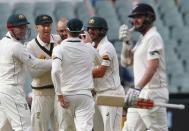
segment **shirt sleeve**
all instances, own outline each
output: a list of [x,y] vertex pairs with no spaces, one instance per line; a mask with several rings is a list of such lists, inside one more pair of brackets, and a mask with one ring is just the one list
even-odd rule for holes
[[101,49],[100,52],[99,52],[102,59],[102,61],[101,65],[108,66],[110,66],[112,59],[113,53],[112,55],[111,48],[107,47],[105,47]]
[[62,67],[61,69],[62,59],[60,49],[61,48],[55,47],[53,51],[53,55],[51,56],[53,56],[52,65],[51,75],[53,84],[55,88],[55,93],[58,95],[62,95],[61,88],[61,77]]
[[163,49],[163,43],[161,39],[157,37],[154,37],[150,39],[148,45],[149,43],[149,47],[147,51],[148,55],[147,53],[147,58],[148,60],[155,59],[159,59]]
[[29,68],[32,68],[38,71],[49,71],[51,68],[51,59],[47,60],[38,59],[33,56],[24,46],[18,43],[15,47],[13,51],[14,56],[18,59],[25,65]]
[[52,59],[60,59],[62,62],[63,58],[63,54],[62,56],[60,45],[56,45],[58,46],[54,47],[52,55]]

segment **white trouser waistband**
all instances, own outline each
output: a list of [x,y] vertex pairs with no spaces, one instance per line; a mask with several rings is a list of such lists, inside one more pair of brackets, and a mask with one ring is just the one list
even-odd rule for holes
[[54,89],[32,89],[32,91],[33,95],[46,96],[54,96],[55,94],[55,93]]

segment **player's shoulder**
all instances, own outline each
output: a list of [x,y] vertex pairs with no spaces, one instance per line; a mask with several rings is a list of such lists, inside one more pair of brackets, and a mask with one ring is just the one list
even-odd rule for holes
[[161,36],[156,27],[152,27],[149,31],[148,33],[147,31],[146,39],[156,38],[157,39],[161,39]]
[[103,51],[109,50],[107,51],[114,50],[114,48],[113,43],[112,43],[107,39],[105,40],[104,40],[100,50],[105,50]]
[[163,41],[162,37],[158,31],[155,31],[151,33],[150,33],[148,38],[147,36],[147,41],[151,41],[156,43],[159,44],[163,43]]
[[58,43],[61,39],[61,37],[59,35],[55,34],[51,34],[52,38],[53,38],[54,42],[58,44]]
[[22,52],[26,50],[26,48],[23,43],[22,43],[18,41],[13,41],[15,42],[11,44],[13,44],[12,49],[13,53],[17,53],[15,54]]
[[53,48],[53,52],[58,52],[62,50],[63,49],[61,44],[59,44]]
[[36,45],[36,43],[35,39],[31,39],[33,40],[28,41],[26,45],[28,47],[26,48],[32,47]]
[[8,39],[11,40],[7,42],[13,43],[12,44],[15,48],[18,47],[24,47],[24,44],[19,41],[12,39]]
[[14,43],[11,45],[15,45],[20,44],[20,42],[12,38],[6,36],[1,39],[1,43]]
[[89,48],[93,48],[94,49],[93,45],[91,44],[93,43],[82,43],[83,45]]
[[3,44],[7,45],[14,50],[20,50],[18,49],[24,47],[24,45],[19,41],[14,39],[14,38],[7,36],[3,37],[1,40],[1,44]]
[[102,44],[102,47],[112,47],[113,46],[111,42],[109,41],[107,36],[106,36],[101,40]]

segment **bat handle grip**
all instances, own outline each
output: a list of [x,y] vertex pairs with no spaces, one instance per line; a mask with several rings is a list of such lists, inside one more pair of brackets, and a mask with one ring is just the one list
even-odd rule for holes
[[185,109],[185,105],[181,104],[174,104],[160,103],[155,103],[155,106],[166,107],[167,108],[180,109]]
[[155,103],[151,100],[145,99],[138,99],[136,105],[136,107],[140,108],[144,108],[149,109],[153,108],[154,104]]

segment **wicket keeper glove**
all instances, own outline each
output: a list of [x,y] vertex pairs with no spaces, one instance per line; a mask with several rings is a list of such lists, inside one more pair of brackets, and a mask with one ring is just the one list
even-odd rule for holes
[[129,88],[126,94],[125,101],[124,109],[127,109],[129,107],[135,107],[136,105],[136,103],[138,99],[141,89],[139,88]]
[[124,24],[120,26],[119,31],[119,39],[124,41],[125,42],[130,41],[131,37],[131,32],[129,30],[128,26]]

